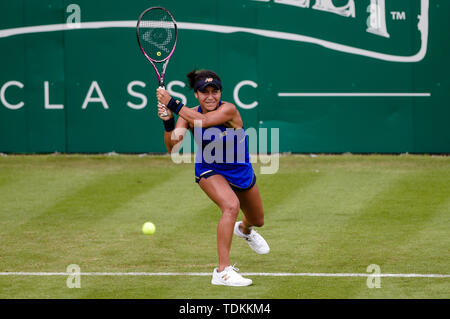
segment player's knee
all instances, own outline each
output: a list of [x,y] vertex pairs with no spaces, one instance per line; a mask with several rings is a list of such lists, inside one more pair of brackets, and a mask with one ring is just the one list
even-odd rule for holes
[[253,226],[258,227],[262,227],[264,224],[264,214],[262,210],[257,212],[256,211],[249,215],[247,211],[246,217],[249,223]]
[[223,205],[222,208],[222,213],[225,215],[235,218],[237,217],[240,209],[240,205],[239,200],[233,200],[235,201],[230,201]]
[[264,224],[264,217],[262,216],[263,217],[256,218],[254,222],[254,226],[258,227],[262,227]]

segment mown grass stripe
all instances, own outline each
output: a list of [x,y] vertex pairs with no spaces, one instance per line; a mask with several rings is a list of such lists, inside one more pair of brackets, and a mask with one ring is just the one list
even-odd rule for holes
[[[349,172],[344,169],[328,168],[321,167],[319,171],[313,175],[301,174],[313,180],[303,188],[298,188],[293,196],[276,207],[277,211],[273,213],[265,231],[271,233],[273,238],[272,243],[275,247],[290,247],[291,251],[297,258],[290,259],[289,264],[284,263],[282,267],[288,266],[286,270],[299,267],[313,270],[319,267],[324,270],[333,266],[333,263],[317,264],[324,254],[334,254],[333,248],[338,244],[335,240],[336,233],[345,228],[346,223],[357,215],[364,206],[366,202],[371,200],[400,177],[396,174],[381,176],[365,171],[359,172]],[[296,229],[296,232],[285,232],[284,229]],[[312,166],[310,169],[313,173],[315,170]],[[278,253],[275,249],[273,253]]]
[[[165,171],[140,169],[128,170],[124,168],[105,169],[104,173],[100,174],[81,187],[62,197],[55,196],[56,202],[51,206],[43,210],[36,206],[36,212],[22,224],[7,231],[8,236],[5,235],[4,245],[0,249],[3,261],[13,267],[26,263],[38,265],[51,263],[61,259],[64,263],[71,258],[76,258],[77,262],[87,262],[101,257],[108,242],[108,232],[103,233],[101,229],[101,221],[113,215],[115,211],[141,194],[148,191],[173,174],[170,170]],[[118,236],[109,240],[112,244],[119,243]]]
[[122,206],[139,195],[153,188],[162,180],[171,176],[170,171],[163,173],[154,171],[144,177],[145,170],[139,171],[122,169],[117,171],[109,172],[100,175],[87,184],[68,195],[58,200],[54,205],[38,216],[28,222],[28,227],[33,227],[37,224],[41,224],[45,228],[55,226],[60,226],[60,222],[67,223],[72,223],[73,227],[79,221],[84,228],[86,226],[84,217],[89,219],[89,225],[100,219],[113,213],[117,208]]
[[0,225],[2,229],[1,234],[13,233],[34,218],[43,214],[49,209],[54,206],[57,202],[84,187],[102,173],[90,174],[80,174],[79,172],[63,171],[36,170],[32,171],[28,170],[17,175],[14,180],[0,188],[0,216],[1,218]]
[[[427,171],[415,172],[407,174],[392,184],[370,201],[365,201],[363,208],[351,218],[342,230],[341,235],[337,233],[330,239],[330,243],[337,243],[354,247],[347,252],[363,253],[364,251],[374,257],[398,256],[399,251],[397,249],[428,224],[439,211],[440,205],[448,200],[448,194],[445,190],[447,180]],[[414,253],[414,245],[409,245],[409,252]],[[343,240],[342,234],[350,235]],[[358,229],[358,234],[354,233],[354,229]],[[364,241],[367,244],[361,245]]]
[[[416,168],[418,169],[403,172],[401,178],[388,185],[372,199],[364,202],[364,206],[343,225],[339,232],[333,232],[318,252],[328,256],[329,264],[340,267],[340,269],[350,269],[369,264],[377,264],[385,271],[389,272],[396,269],[406,272],[427,271],[436,272],[449,261],[442,261],[449,252],[445,249],[440,249],[433,245],[429,246],[418,254],[418,245],[413,239],[438,213],[440,205],[448,199],[448,194],[445,190],[446,179],[427,169]],[[349,298],[357,298],[365,292],[363,287],[355,287],[346,290],[345,296]],[[439,264],[429,262],[430,257],[442,260]]]

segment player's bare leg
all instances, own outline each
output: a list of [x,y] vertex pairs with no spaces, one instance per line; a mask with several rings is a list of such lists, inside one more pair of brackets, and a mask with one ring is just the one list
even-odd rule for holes
[[222,215],[218,224],[217,231],[217,245],[219,260],[219,267],[214,269],[211,282],[214,285],[237,286],[247,286],[252,284],[252,280],[244,277],[237,273],[238,269],[230,265],[229,255],[235,222],[239,212],[239,201],[236,195],[231,188],[225,178],[219,175],[214,175],[207,178],[203,178],[198,182],[201,188],[218,206],[222,210]]
[[251,249],[260,254],[267,254],[270,250],[269,246],[262,236],[253,229],[254,226],[261,227],[264,225],[264,212],[261,199],[257,185],[254,185],[251,189],[244,191],[236,191],[236,195],[238,196],[244,216],[242,222],[235,223],[235,228],[234,233],[238,236],[245,239],[249,245]]
[[263,206],[261,198],[258,187],[256,184],[249,190],[243,191],[237,191],[236,194],[240,202],[240,206],[244,214],[244,216],[240,225],[240,230],[245,234],[249,234],[252,226],[261,227],[264,225],[264,213]]
[[209,198],[215,202],[222,212],[222,215],[218,224],[217,231],[217,244],[219,263],[219,272],[223,270],[226,267],[230,265],[229,253],[230,251],[233,233],[234,225],[240,209],[239,199],[233,191],[223,176],[219,175],[214,175],[207,178],[203,178],[198,182],[203,191],[207,194]]

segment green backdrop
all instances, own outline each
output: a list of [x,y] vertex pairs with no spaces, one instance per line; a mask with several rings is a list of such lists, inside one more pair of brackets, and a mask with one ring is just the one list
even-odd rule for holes
[[162,123],[156,116],[155,90],[157,83],[152,68],[139,51],[134,26],[141,11],[150,6],[162,5],[172,11],[179,24],[179,36],[176,51],[168,66],[166,82],[173,92],[190,106],[197,105],[194,96],[184,83],[186,74],[194,68],[212,69],[221,75],[224,84],[223,99],[235,103],[244,119],[246,128],[279,128],[279,148],[280,152],[437,153],[450,153],[450,111],[449,58],[450,0],[269,0],[186,1],[52,0],[1,0],[0,8],[0,152],[27,153],[56,152],[165,152]]

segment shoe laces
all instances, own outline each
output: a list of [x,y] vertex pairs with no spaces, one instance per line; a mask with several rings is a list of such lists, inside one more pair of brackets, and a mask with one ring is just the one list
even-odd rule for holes
[[229,269],[227,270],[232,270],[236,272],[239,271],[239,268],[236,267],[236,263],[234,263],[231,267],[231,265],[227,267]]
[[258,236],[256,231],[252,229],[251,233],[249,234],[248,235],[247,240],[254,241],[252,242],[259,243],[260,239],[260,237]]
[[233,278],[241,276],[236,272],[239,270],[236,266],[235,268],[236,263],[234,264],[226,267],[222,276],[223,279],[228,280],[229,278]]

